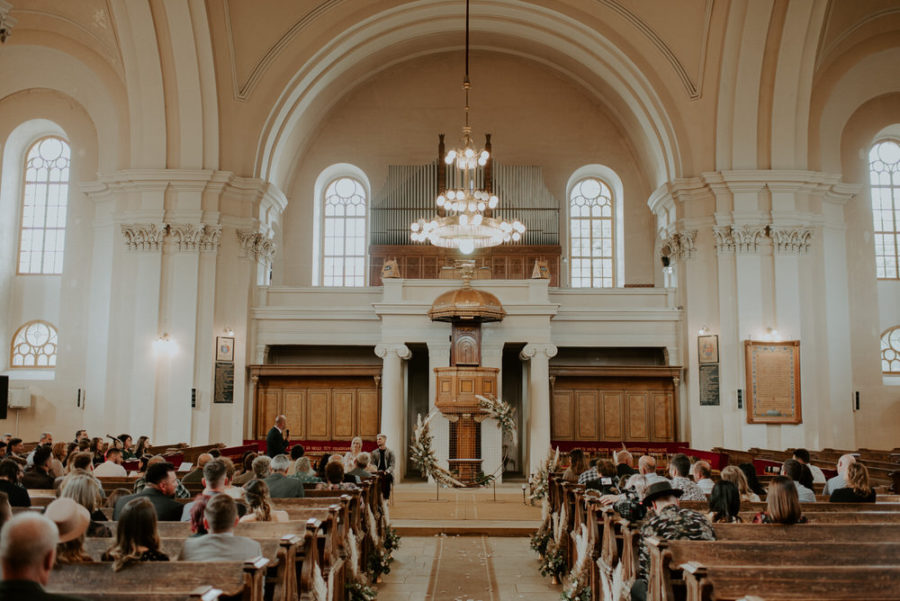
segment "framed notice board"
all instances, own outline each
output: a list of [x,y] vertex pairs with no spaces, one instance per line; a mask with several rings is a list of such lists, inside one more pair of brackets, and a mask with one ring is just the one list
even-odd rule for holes
[[699,366],[699,394],[700,406],[718,406],[720,402],[719,377],[719,365],[717,364],[703,364]]
[[213,403],[233,403],[234,371],[234,366],[233,362],[217,361],[215,364],[215,371],[214,394]]
[[799,345],[801,341],[766,342],[759,341],[745,341],[745,351],[747,394],[747,423],[766,423],[795,424],[802,423]]

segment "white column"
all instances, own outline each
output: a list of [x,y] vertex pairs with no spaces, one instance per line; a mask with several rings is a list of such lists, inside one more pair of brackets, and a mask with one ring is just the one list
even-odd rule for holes
[[384,343],[375,346],[375,354],[383,359],[381,413],[381,430],[387,437],[387,444],[393,451],[395,455],[395,480],[400,481],[404,472],[406,452],[404,392],[403,369],[402,361],[411,358],[411,350],[403,343]]
[[529,409],[527,421],[528,435],[528,459],[531,473],[536,472],[542,460],[546,455],[550,447],[550,399],[549,376],[549,359],[555,356],[559,350],[555,345],[548,343],[528,343],[520,353],[520,358],[524,361],[530,361],[530,366],[528,374],[528,405]]

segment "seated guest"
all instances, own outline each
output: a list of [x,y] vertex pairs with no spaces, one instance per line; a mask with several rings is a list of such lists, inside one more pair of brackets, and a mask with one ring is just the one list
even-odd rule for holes
[[578,482],[579,475],[588,469],[587,461],[583,451],[580,449],[573,449],[569,454],[569,458],[570,462],[568,467],[563,474],[562,479],[569,482]]
[[694,463],[691,468],[691,474],[694,480],[703,493],[707,495],[711,493],[715,483],[711,478],[711,469],[709,464],[705,461],[700,460]]
[[766,491],[758,479],[754,465],[751,463],[743,463],[738,465],[738,467],[744,474],[748,484],[750,491],[758,495],[760,499],[766,494]]
[[673,487],[667,480],[651,484],[647,489],[644,501],[645,506],[652,506],[655,515],[647,520],[640,530],[639,567],[632,591],[632,599],[642,601],[646,600],[650,561],[649,551],[645,541],[651,536],[666,540],[706,540],[711,541],[716,539],[715,533],[710,523],[701,513],[688,509],[679,507],[678,498],[682,496],[682,491]]
[[179,559],[183,561],[244,561],[260,556],[262,552],[259,543],[249,538],[234,535],[233,530],[238,521],[237,507],[233,499],[226,495],[216,495],[210,499],[206,505],[203,518],[204,526],[209,533],[201,536],[186,539]]
[[795,482],[785,476],[776,476],[770,482],[766,500],[767,508],[765,512],[758,513],[753,519],[753,523],[795,524],[800,523],[805,523],[806,519],[802,514]]
[[69,443],[63,442],[57,442],[52,445],[51,452],[52,450],[50,467],[49,471],[51,476],[55,478],[65,475],[64,462],[68,455],[68,447]]
[[86,430],[84,429],[80,429],[76,431],[75,439],[72,441],[77,445],[82,439],[89,438]]
[[368,479],[372,477],[372,473],[368,471],[370,457],[369,453],[363,452],[357,455],[355,468],[349,472],[349,474],[357,477],[360,481]]
[[35,449],[32,467],[26,470],[22,479],[22,484],[28,489],[54,489],[55,478],[50,473],[50,461],[52,457],[52,450],[46,446],[40,446]]
[[617,484],[617,467],[609,460],[605,459],[601,459],[597,461],[596,469],[599,474],[598,478],[588,481],[585,485],[586,490],[589,489],[597,490],[604,494],[618,494]]
[[846,477],[849,465],[856,461],[856,457],[852,454],[845,454],[840,457],[837,464],[837,475],[827,481],[822,494],[831,495],[835,490],[846,487],[847,483]]
[[7,523],[0,532],[0,560],[2,564],[3,580],[0,584],[0,599],[38,601],[85,601],[81,598],[47,593],[42,587],[48,583],[52,569],[56,562],[56,550],[59,537],[58,530],[54,523],[46,517],[33,512],[26,512],[16,516]]
[[750,489],[747,479],[743,471],[738,466],[730,465],[722,469],[721,474],[721,480],[733,483],[738,489],[741,502],[760,502],[760,497]]
[[87,510],[91,520],[87,532],[87,537],[112,537],[112,532],[103,522],[107,521],[106,517],[101,508],[103,502],[102,493],[102,488],[95,478],[87,474],[80,474],[74,473],[64,480],[60,493],[60,498],[70,498]]
[[93,437],[90,441],[88,449],[92,456],[92,462],[96,465],[104,462],[105,445],[102,438],[98,437]]
[[114,509],[116,505],[120,499],[132,495],[131,490],[124,488],[116,488],[110,493],[103,504],[104,508]]
[[0,492],[0,529],[2,529],[2,526],[12,518],[12,509],[9,503],[9,499],[7,494],[3,492]]
[[139,493],[121,498],[115,506],[114,519],[118,519],[127,504],[137,498],[147,499],[155,510],[156,519],[160,521],[180,521],[184,507],[174,500],[177,479],[175,467],[170,463],[162,461],[154,463],[148,467],[145,478],[146,484]]
[[324,482],[318,483],[315,490],[356,490],[358,486],[344,481],[344,472],[342,462],[338,461],[328,462],[325,468],[325,474],[326,478]]
[[71,498],[59,498],[50,503],[43,514],[57,525],[59,536],[59,541],[57,546],[56,565],[84,563],[93,561],[84,549],[84,543],[85,535],[91,521],[89,512]]
[[789,459],[782,464],[781,475],[789,477],[795,484],[798,496],[800,502],[816,502],[815,493],[809,488],[802,485],[799,481],[802,474],[802,465],[797,460]]
[[821,469],[811,463],[809,451],[803,448],[798,448],[793,451],[793,458],[809,468],[812,478],[813,483],[826,483],[826,479]]
[[801,464],[801,469],[800,476],[798,480],[798,483],[807,488],[813,490],[814,485],[813,480],[813,476],[808,465]]
[[355,469],[357,456],[362,452],[363,443],[361,437],[357,437],[352,438],[350,450],[343,456],[343,463],[345,474]]
[[305,449],[301,444],[297,444],[292,446],[290,450],[291,466],[288,471],[288,475],[291,476],[295,475],[296,461],[305,455]]
[[131,436],[127,434],[121,434],[117,437],[121,444],[121,448],[124,462],[135,459],[137,457],[133,451],[133,440]]
[[121,510],[116,531],[116,543],[102,555],[102,561],[113,561],[113,570],[117,572],[133,563],[148,561],[169,561],[169,557],[160,550],[160,541],[157,530],[157,515],[153,504],[145,497],[137,497],[128,501]]
[[643,455],[639,458],[638,465],[639,473],[645,476],[646,481],[648,485],[660,480],[665,479],[656,472],[657,463],[656,460],[652,455]]
[[[223,492],[230,484],[227,479],[227,473],[225,464],[220,460],[214,459],[207,462],[204,468],[204,475],[202,481],[204,489],[198,498],[184,506],[182,513],[181,521],[192,521],[192,510],[195,503],[202,497],[210,498]],[[194,516],[199,520],[201,516]]]
[[43,446],[52,447],[53,443],[52,438],[52,434],[48,432],[43,432],[40,437],[38,444],[31,452],[26,455],[26,468],[33,466],[33,459],[35,451],[39,448]]
[[229,484],[223,491],[237,501],[243,500],[244,496],[244,492],[242,488],[234,485],[233,480],[235,473],[235,466],[231,459],[227,457],[219,457],[217,459],[225,464],[226,470],[226,477]]
[[81,470],[93,473],[93,468],[92,455],[88,452],[78,452],[71,456],[67,464],[67,472],[70,473],[76,470]]
[[135,447],[134,454],[136,458],[140,458],[147,454],[150,446],[150,440],[148,436],[140,436]]
[[11,438],[7,444],[6,451],[6,458],[11,459],[23,466],[27,463],[25,452],[25,446],[23,440],[20,438]]
[[94,471],[94,475],[99,478],[102,477],[127,477],[127,472],[122,465],[122,450],[117,448],[110,448],[106,455],[106,461],[99,465],[95,466]]
[[259,455],[252,463],[252,472],[255,479],[266,479],[271,473],[271,458],[265,455]]
[[[188,499],[192,496],[189,490],[183,485],[181,481],[177,479],[177,475],[176,473],[175,484],[175,499]],[[157,455],[150,458],[147,463],[147,469],[148,471],[150,466],[160,463],[167,463],[167,460],[162,455]],[[146,484],[146,476],[142,476],[136,480],[133,489],[135,493],[140,493]]]
[[288,455],[280,454],[271,459],[270,467],[272,473],[264,480],[269,490],[271,498],[275,499],[280,498],[296,498],[305,496],[304,488],[302,483],[295,479],[287,477],[287,471],[291,463]]
[[689,458],[685,455],[680,453],[673,456],[669,464],[669,471],[672,487],[682,491],[683,500],[702,501],[706,502],[706,497],[702,490],[688,477],[690,472],[691,465]]
[[244,453],[241,463],[243,470],[243,472],[235,476],[233,480],[233,483],[238,486],[242,486],[254,478],[254,473],[252,467],[253,461],[258,457],[257,453],[250,451]]
[[622,449],[621,451],[615,452],[613,456],[616,463],[617,476],[620,478],[623,476],[630,476],[637,472],[633,466],[633,456],[629,451]]
[[598,459],[593,459],[585,466],[586,470],[580,472],[577,479],[577,484],[584,485],[590,481],[595,480],[600,477],[600,474],[596,467]]
[[742,521],[739,516],[741,500],[737,486],[726,480],[722,480],[715,484],[711,492],[709,503],[709,512],[707,516],[711,523],[729,523]]
[[868,470],[864,464],[855,461],[848,466],[846,471],[847,485],[834,491],[830,496],[829,501],[840,503],[876,503],[876,491],[870,486]]
[[270,521],[279,522],[284,522],[289,520],[289,516],[286,511],[278,510],[272,510],[271,505],[271,499],[266,481],[253,479],[244,488],[244,498],[249,510],[247,514],[240,518],[239,522],[266,522]]
[[199,455],[196,463],[188,474],[184,475],[181,479],[184,484],[192,483],[197,484],[201,483],[203,476],[203,468],[213,457],[208,453],[204,453]]
[[302,483],[316,483],[321,482],[321,480],[312,468],[309,457],[304,456],[298,459],[295,463],[294,473],[291,477],[298,480]]

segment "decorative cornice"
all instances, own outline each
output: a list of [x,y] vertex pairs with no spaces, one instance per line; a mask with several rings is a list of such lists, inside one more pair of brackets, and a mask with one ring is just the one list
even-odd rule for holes
[[140,223],[138,224],[121,224],[121,231],[125,239],[125,243],[129,250],[136,251],[157,251],[161,250],[163,240],[167,230],[168,225],[164,223]]
[[274,241],[266,235],[254,230],[237,230],[237,235],[243,249],[249,256],[258,261],[266,263],[271,262],[274,257],[276,250],[276,245]]
[[200,242],[204,232],[205,224],[181,223],[169,224],[169,234],[177,244],[178,250],[182,252],[199,250]]
[[691,258],[695,250],[695,238],[697,234],[696,230],[676,232],[663,239],[660,251],[661,256],[671,257],[676,260],[686,260]]
[[783,226],[771,225],[769,228],[769,233],[774,243],[775,252],[779,254],[799,255],[807,253],[810,245],[813,233],[813,228],[801,226]]
[[14,7],[10,3],[4,0],[0,0],[0,43],[5,43],[7,39],[11,34],[12,30],[17,23],[17,19],[10,16],[10,10]]

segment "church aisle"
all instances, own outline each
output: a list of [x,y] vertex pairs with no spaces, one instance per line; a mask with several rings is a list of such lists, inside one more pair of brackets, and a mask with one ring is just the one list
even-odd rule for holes
[[411,601],[424,599],[428,601],[513,601],[524,599],[539,601],[557,601],[562,588],[539,575],[537,556],[530,550],[528,537],[444,536],[427,537],[404,537],[400,548],[395,554],[391,572],[378,587],[378,601]]

